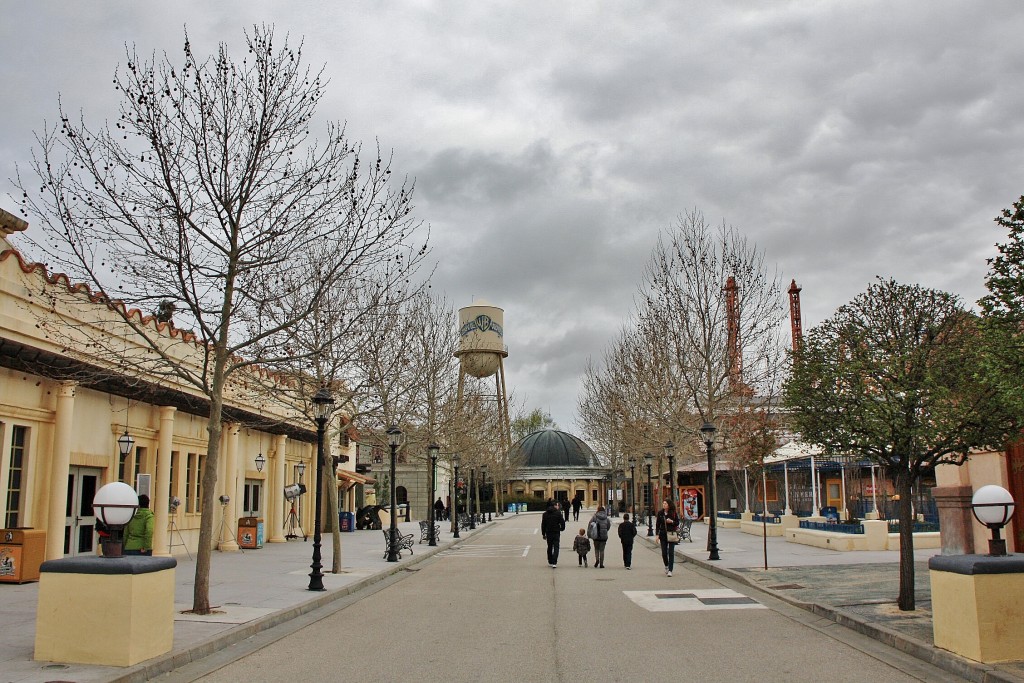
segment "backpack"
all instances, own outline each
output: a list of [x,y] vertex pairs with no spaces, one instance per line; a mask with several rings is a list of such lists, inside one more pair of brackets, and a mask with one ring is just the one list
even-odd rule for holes
[[592,519],[588,525],[587,533],[587,537],[591,539],[597,540],[598,534],[598,526],[596,518]]

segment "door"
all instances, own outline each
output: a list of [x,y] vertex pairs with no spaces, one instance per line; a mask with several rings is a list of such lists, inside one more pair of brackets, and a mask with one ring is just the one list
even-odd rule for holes
[[262,517],[262,496],[263,480],[246,479],[244,485],[243,516]]
[[842,510],[844,506],[842,496],[842,480],[838,478],[830,478],[826,480],[826,505],[830,507],[834,507],[838,510]]
[[64,554],[68,556],[95,554],[96,533],[95,532],[96,518],[93,511],[92,502],[98,489],[102,474],[102,469],[72,466],[69,468],[66,512]]

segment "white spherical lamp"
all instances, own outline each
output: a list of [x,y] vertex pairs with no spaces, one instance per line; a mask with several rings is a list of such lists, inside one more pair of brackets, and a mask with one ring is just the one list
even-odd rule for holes
[[999,485],[986,485],[977,490],[972,498],[972,510],[978,521],[988,527],[992,532],[992,538],[989,542],[989,554],[995,556],[1006,555],[1006,541],[1000,538],[999,530],[1008,523],[1012,516],[1015,508],[1015,503],[1009,491]]
[[114,482],[105,485],[98,490],[93,499],[93,507],[96,517],[110,529],[110,539],[103,542],[104,557],[120,557],[122,548],[121,541],[121,530],[132,518],[139,505],[138,496],[132,487],[122,482]]

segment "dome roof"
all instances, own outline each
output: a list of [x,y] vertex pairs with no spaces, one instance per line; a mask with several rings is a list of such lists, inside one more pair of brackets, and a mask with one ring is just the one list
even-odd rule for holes
[[548,429],[534,432],[514,444],[511,450],[511,457],[522,459],[520,467],[527,468],[590,467],[598,465],[595,454],[591,448],[577,437],[562,431]]

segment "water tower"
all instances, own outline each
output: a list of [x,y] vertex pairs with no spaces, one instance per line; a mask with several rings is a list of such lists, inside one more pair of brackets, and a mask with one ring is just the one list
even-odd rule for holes
[[507,452],[511,447],[511,435],[503,360],[509,355],[504,342],[503,309],[491,305],[482,299],[459,310],[459,347],[454,355],[460,362],[457,403],[462,404],[466,374],[481,379],[495,376],[497,409],[501,439],[499,446],[501,452]]

